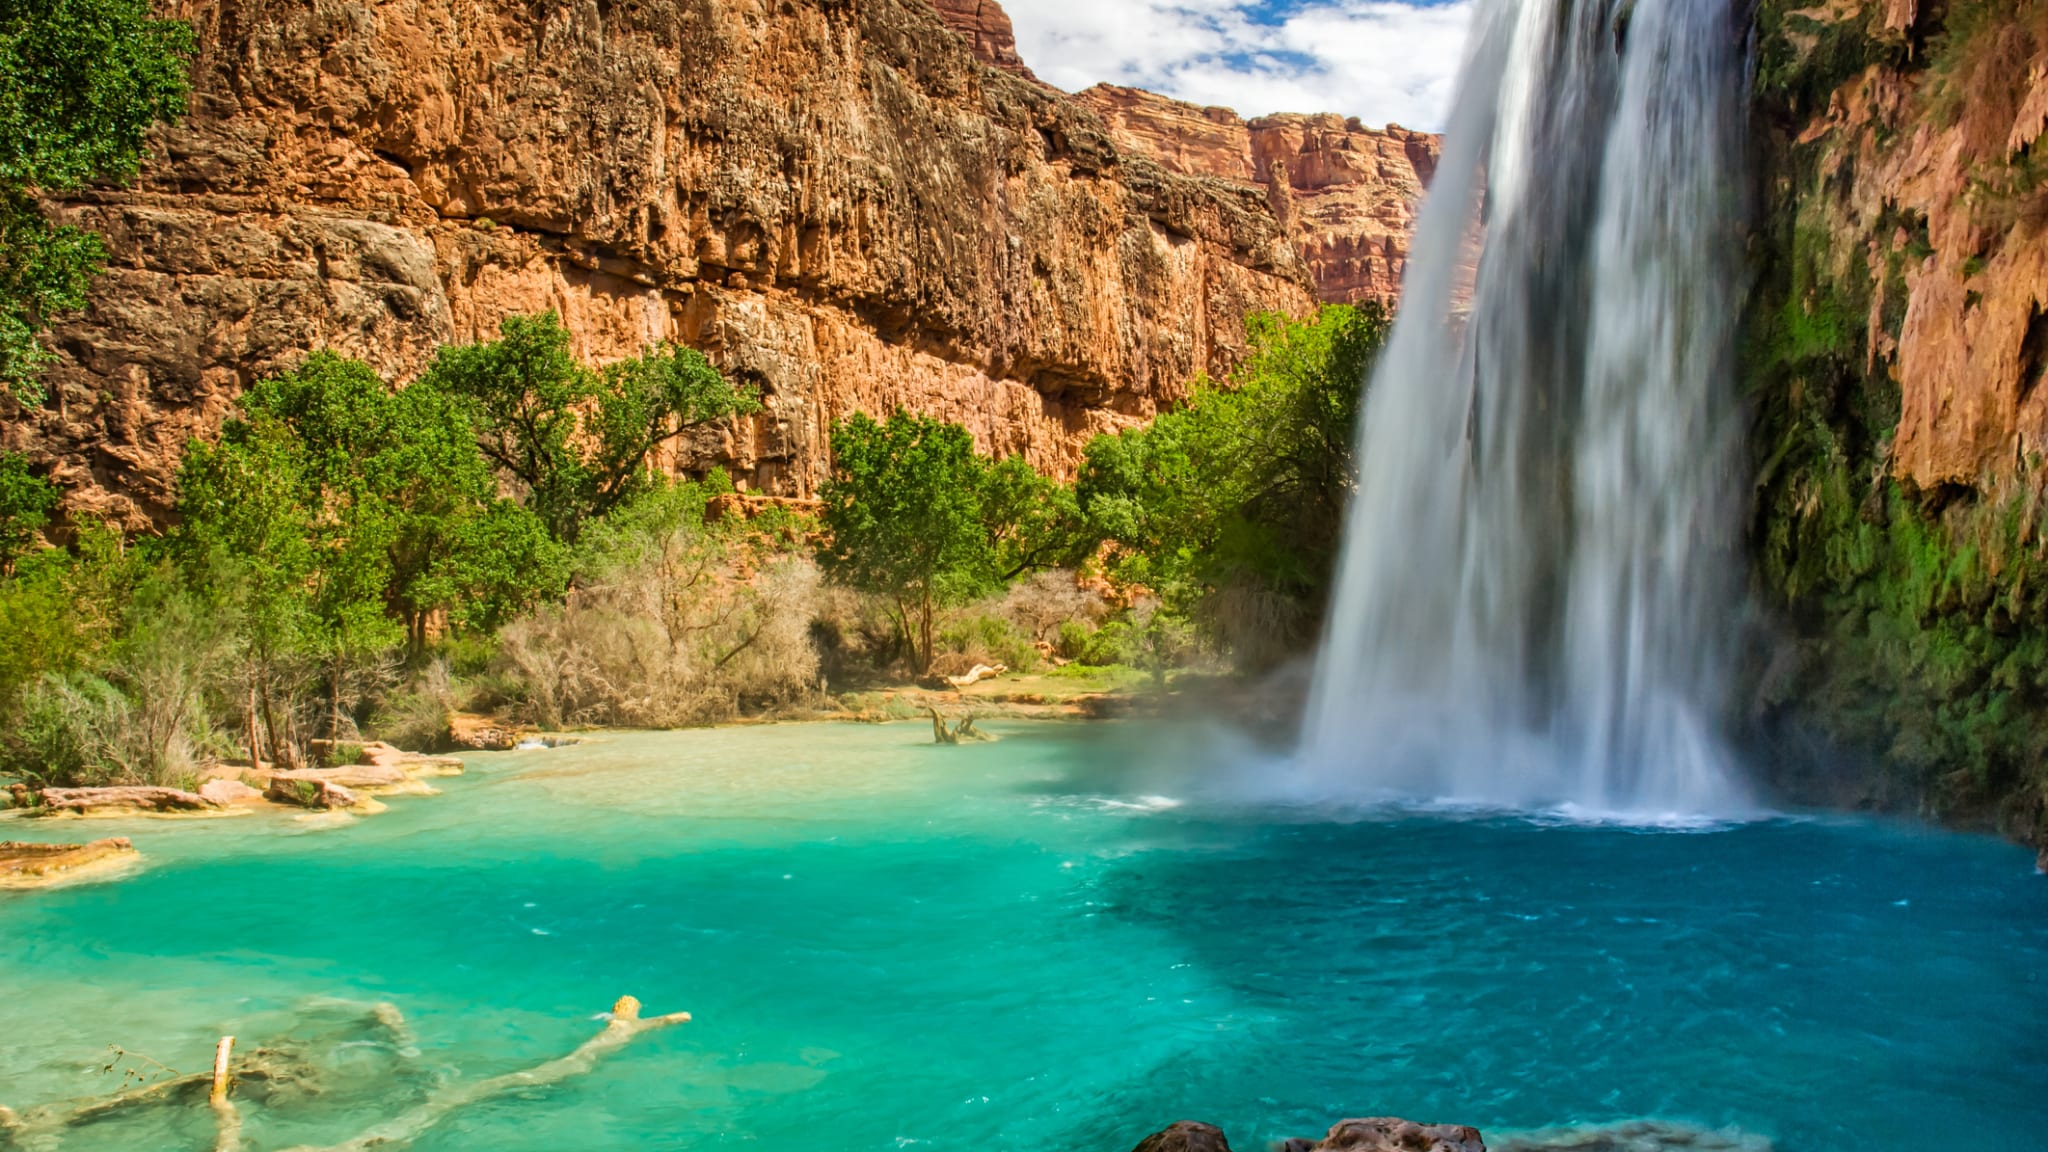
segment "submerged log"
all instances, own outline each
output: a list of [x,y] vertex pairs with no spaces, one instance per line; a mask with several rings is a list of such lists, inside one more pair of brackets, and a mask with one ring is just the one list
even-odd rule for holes
[[965,742],[992,741],[996,738],[975,728],[975,717],[971,712],[956,725],[950,728],[935,706],[927,704],[926,709],[932,718],[935,744],[956,745]]
[[[180,1075],[95,1098],[42,1105],[19,1113],[0,1105],[0,1149],[46,1147],[69,1130],[131,1115],[136,1112],[163,1106],[193,1107],[203,1103],[213,1112],[215,1124],[214,1152],[241,1152],[241,1118],[231,1098],[237,1094],[260,1101],[273,1101],[281,1094],[318,1094],[321,1069],[306,1059],[296,1044],[255,1048],[237,1062],[232,1060],[234,1037],[223,1037],[216,1046],[214,1066],[209,1072]],[[411,1033],[395,1006],[382,1002],[371,1007],[358,1021],[402,1057],[413,1053]]]
[[457,1111],[509,1093],[546,1086],[589,1072],[602,1057],[614,1052],[644,1032],[691,1020],[688,1011],[653,1017],[641,1017],[641,1003],[633,996],[623,996],[615,1003],[605,1029],[565,1057],[528,1069],[446,1089],[417,1107],[346,1142],[323,1147],[301,1146],[288,1152],[364,1152],[385,1145],[402,1145],[415,1139]]
[[43,805],[51,812],[68,811],[82,814],[110,811],[129,811],[162,813],[219,811],[221,806],[196,793],[168,787],[150,786],[114,786],[85,788],[43,788],[39,794]]

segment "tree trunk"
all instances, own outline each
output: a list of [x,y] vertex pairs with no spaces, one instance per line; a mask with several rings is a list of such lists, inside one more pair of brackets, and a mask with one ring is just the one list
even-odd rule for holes
[[922,596],[920,611],[920,633],[921,655],[920,674],[929,672],[934,660],[934,604],[932,595],[928,586]]
[[248,706],[246,716],[246,736],[252,771],[262,771],[261,747],[259,739],[257,688],[253,678],[249,686]]
[[275,722],[267,668],[259,665],[258,674],[259,695],[263,727],[269,738],[272,762],[286,766],[287,757],[283,754],[282,743],[283,736]]

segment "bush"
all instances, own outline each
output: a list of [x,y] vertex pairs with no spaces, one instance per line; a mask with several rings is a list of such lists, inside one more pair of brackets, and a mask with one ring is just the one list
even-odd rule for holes
[[723,534],[702,524],[703,494],[692,485],[673,484],[651,492],[592,539],[584,557],[588,571],[563,603],[544,606],[508,626],[500,636],[500,663],[532,720],[548,726],[591,724],[667,727],[714,722],[742,712],[790,704],[817,691],[820,663],[810,637],[818,606],[819,579],[815,565],[743,530]]

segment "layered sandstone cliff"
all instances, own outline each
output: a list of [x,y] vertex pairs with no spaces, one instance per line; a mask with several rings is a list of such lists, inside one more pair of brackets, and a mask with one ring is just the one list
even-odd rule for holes
[[1279,114],[1246,121],[1228,109],[1193,105],[1137,89],[1098,84],[1078,97],[1101,114],[1119,146],[1153,157],[1174,173],[1261,186],[1271,209],[1313,277],[1320,300],[1353,303],[1371,300],[1391,305],[1397,297],[1420,200],[1440,155],[1440,137],[1391,125],[1379,131],[1338,115]]
[[507,313],[559,310],[586,358],[613,359],[660,338],[692,343],[766,397],[763,415],[681,447],[678,467],[726,466],[753,489],[807,495],[824,474],[826,428],[844,412],[906,406],[968,424],[984,448],[1065,471],[1091,434],[1149,418],[1199,371],[1221,372],[1241,353],[1243,317],[1255,309],[1307,310],[1317,294],[1298,242],[1258,183],[1187,176],[1107,129],[1096,109],[1001,66],[1015,48],[991,0],[944,0],[974,38],[954,35],[925,0],[660,0],[532,6],[467,0],[178,0],[166,7],[198,30],[191,116],[159,134],[134,187],[91,191],[57,207],[60,215],[105,234],[114,257],[87,313],[57,325],[47,407],[8,414],[4,441],[49,463],[77,507],[141,524],[164,516],[183,443],[218,426],[247,384],[321,346],[364,358],[398,382],[417,374],[440,343],[488,337]]

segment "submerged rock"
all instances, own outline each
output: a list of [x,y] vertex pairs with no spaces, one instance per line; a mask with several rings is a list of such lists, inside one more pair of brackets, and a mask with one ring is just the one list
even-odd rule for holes
[[1765,1137],[1733,1130],[1711,1130],[1653,1120],[1637,1120],[1608,1125],[1553,1129],[1514,1134],[1497,1140],[1492,1152],[1772,1152],[1772,1142]]
[[84,844],[55,844],[0,841],[0,889],[22,889],[44,887],[76,880],[122,867],[138,859],[139,855],[128,838],[107,838]]
[[50,812],[71,812],[84,815],[133,812],[163,814],[219,812],[220,806],[200,794],[173,788],[154,786],[115,786],[88,788],[43,788],[39,794],[43,806]]

